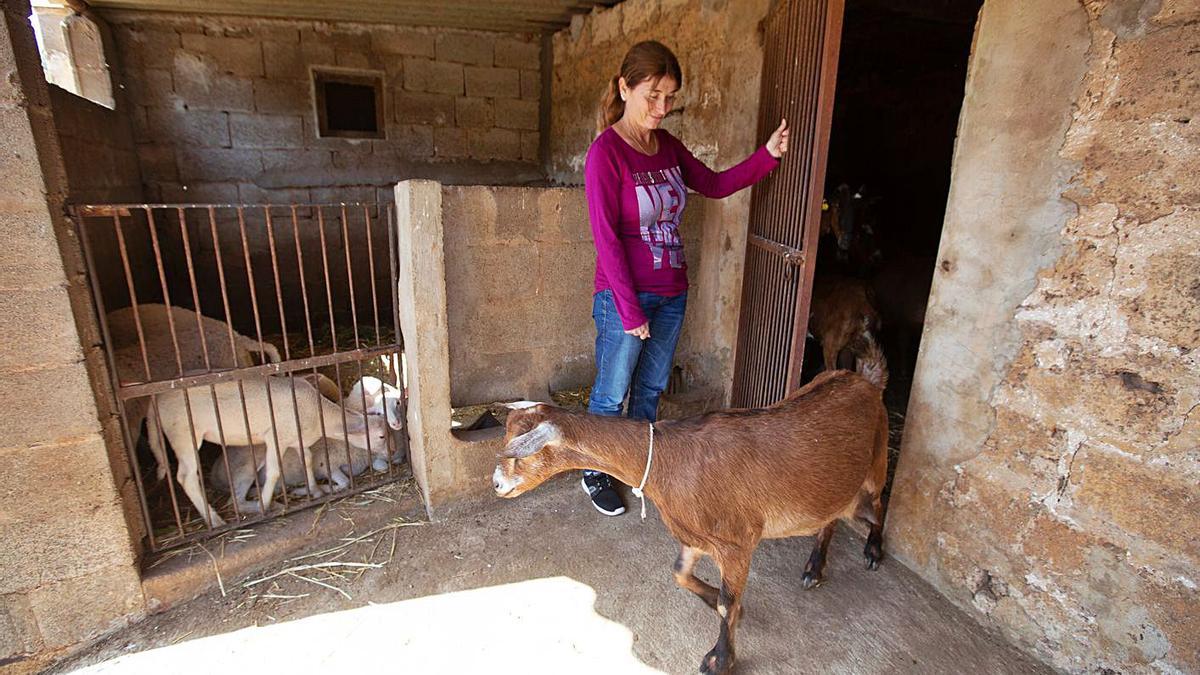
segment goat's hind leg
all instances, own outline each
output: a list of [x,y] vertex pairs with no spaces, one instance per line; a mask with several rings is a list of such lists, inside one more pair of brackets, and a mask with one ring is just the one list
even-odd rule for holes
[[716,611],[718,603],[718,590],[694,576],[693,571],[695,564],[703,554],[699,549],[683,546],[673,568],[675,580],[680,587],[692,592],[702,599],[710,608]]
[[226,523],[216,510],[210,506],[200,482],[200,472],[199,459],[196,450],[204,440],[202,436],[192,439],[177,433],[168,433],[168,440],[174,450],[178,461],[177,480],[197,510],[202,520],[211,528],[221,527]]
[[864,549],[864,556],[866,568],[870,570],[876,570],[883,557],[882,544],[882,533],[884,516],[881,495],[864,492],[860,494],[860,501],[855,515],[869,525],[870,529]]
[[814,547],[806,564],[802,578],[802,585],[805,590],[809,590],[819,586],[822,581],[828,546],[836,527],[837,520],[829,523],[818,532]]
[[864,555],[867,570],[876,570],[883,557],[882,544],[882,532],[885,515],[882,499],[882,492],[886,484],[889,459],[888,455],[887,412],[882,411],[871,473],[859,495],[859,502],[855,515],[871,527],[864,550]]

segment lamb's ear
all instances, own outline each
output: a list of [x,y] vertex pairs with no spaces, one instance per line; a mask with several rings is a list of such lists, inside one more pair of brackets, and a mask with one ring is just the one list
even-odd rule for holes
[[367,430],[367,420],[365,416],[360,413],[353,413],[347,410],[346,419],[346,431],[349,433],[361,433]]
[[503,405],[511,410],[522,410],[534,407],[538,405],[542,405],[542,403],[534,401],[523,400],[521,401],[517,401],[506,403]]
[[504,457],[518,459],[527,457],[539,451],[548,444],[561,438],[560,429],[550,421],[543,421],[530,431],[515,437],[509,442],[502,453]]

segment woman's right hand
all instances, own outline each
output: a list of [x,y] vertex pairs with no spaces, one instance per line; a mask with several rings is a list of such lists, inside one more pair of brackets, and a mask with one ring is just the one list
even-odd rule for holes
[[626,330],[625,333],[635,336],[642,340],[650,339],[649,323],[648,322],[631,330]]

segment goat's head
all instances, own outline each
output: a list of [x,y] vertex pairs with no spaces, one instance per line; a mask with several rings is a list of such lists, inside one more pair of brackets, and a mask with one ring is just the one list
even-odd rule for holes
[[493,485],[498,496],[509,498],[515,497],[536,487],[551,477],[570,467],[564,461],[563,453],[565,448],[560,427],[553,419],[553,405],[523,401],[507,405],[511,409],[506,422],[505,448],[499,453],[497,465],[493,475]]

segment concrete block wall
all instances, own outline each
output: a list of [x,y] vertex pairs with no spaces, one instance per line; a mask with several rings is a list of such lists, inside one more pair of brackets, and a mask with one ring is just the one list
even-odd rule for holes
[[109,460],[87,359],[93,358],[94,328],[78,321],[85,307],[77,243],[62,215],[67,183],[48,93],[28,19],[29,3],[4,3],[0,32],[0,172],[7,186],[0,200],[0,317],[0,453],[0,594],[0,662],[36,666],[30,659],[60,650],[119,625],[145,610],[127,522]]
[[[522,398],[547,401],[548,392],[590,384],[594,376],[594,325],[591,315],[595,255],[583,188],[526,188],[471,186],[442,188],[441,196],[448,317],[451,402],[456,406]],[[690,200],[682,228],[690,275],[702,268],[704,215],[711,202],[699,198]],[[687,314],[684,336],[704,331],[694,311]]]
[[[49,86],[50,99],[66,172],[70,202],[76,205],[115,203],[139,203],[144,201],[140,164],[126,105],[111,110],[55,86]],[[96,237],[90,237],[100,285],[107,297],[127,296],[127,285],[116,240],[107,229],[108,222],[103,223]],[[148,231],[129,228],[125,233],[128,253],[132,259],[146,259],[152,254]],[[160,295],[157,276],[150,265],[133,270],[135,287],[142,298],[154,298]]]
[[[663,127],[682,140],[697,157],[715,169],[726,168],[742,160],[767,138],[755,138],[763,54],[759,26],[771,3],[767,0],[748,0],[732,4],[692,0],[628,0],[609,8],[597,7],[591,14],[576,16],[569,27],[552,36],[553,62],[550,96],[547,175],[556,182],[581,185],[584,159],[595,133],[595,116],[600,98],[611,78],[618,73],[624,53],[637,41],[648,39],[662,40],[680,60],[684,81],[676,107],[677,113],[667,118]],[[677,360],[684,365],[686,378],[692,387],[714,391],[716,400],[728,401],[732,380],[750,199],[749,189],[722,200],[710,202],[699,215],[691,199],[684,218],[695,218],[703,245],[699,256],[688,255],[694,278],[689,294],[688,320],[704,329],[687,332],[680,341]]]
[[[540,37],[527,34],[489,33],[376,25],[240,18],[208,18],[116,11],[103,14],[111,22],[119,56],[117,69],[129,94],[137,148],[148,199],[170,202],[293,202],[367,197],[389,202],[395,181],[416,176],[470,180],[481,173],[499,184],[540,178],[534,167],[540,147]],[[383,74],[386,140],[318,138],[311,79],[312,67],[375,72]]]
[[1200,78],[1200,13],[1195,2],[988,2],[980,15],[957,139],[949,204],[885,533],[892,552],[980,620],[1065,672],[1197,672],[1200,668],[1200,355],[1200,131],[1194,118]]

